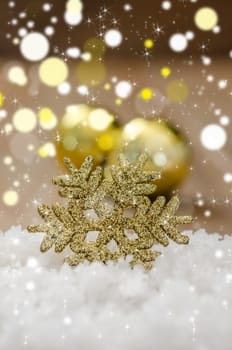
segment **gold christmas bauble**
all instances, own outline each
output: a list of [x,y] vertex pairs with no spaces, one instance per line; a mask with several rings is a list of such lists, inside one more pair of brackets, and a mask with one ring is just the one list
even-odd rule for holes
[[96,165],[103,163],[108,153],[115,149],[115,145],[117,141],[120,130],[116,123],[116,120],[112,113],[104,108],[89,106],[85,104],[80,104],[76,105],[70,105],[66,107],[65,113],[58,126],[56,138],[56,143],[57,157],[63,165],[63,157],[69,157],[76,166],[80,167],[86,156],[91,155],[95,158]]
[[107,159],[107,164],[115,164],[118,154],[122,152],[125,154],[129,161],[133,161],[137,155],[142,153],[145,151],[149,156],[146,166],[147,170],[154,170],[161,171],[161,179],[156,181],[157,187],[156,194],[167,194],[183,181],[186,175],[189,167],[190,157],[190,148],[185,138],[168,123],[158,118],[154,119],[135,118],[124,126],[118,142],[115,149],[111,151]]

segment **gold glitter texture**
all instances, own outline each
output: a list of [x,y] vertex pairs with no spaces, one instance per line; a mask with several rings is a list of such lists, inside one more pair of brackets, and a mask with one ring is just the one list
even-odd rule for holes
[[[38,209],[40,215],[45,222],[39,225],[32,225],[28,227],[28,232],[44,232],[45,234],[40,249],[43,253],[54,245],[57,253],[63,251],[68,245],[75,254],[64,259],[69,265],[75,266],[86,260],[90,262],[99,261],[106,263],[110,261],[116,261],[120,258],[127,258],[131,267],[141,263],[146,270],[152,268],[155,258],[161,254],[153,250],[154,244],[168,245],[170,239],[179,244],[187,244],[189,239],[178,232],[177,225],[189,223],[193,220],[190,216],[176,216],[175,214],[179,206],[179,200],[175,195],[167,204],[165,197],[159,195],[153,203],[148,196],[156,191],[156,186],[153,181],[160,177],[158,172],[143,170],[147,157],[146,153],[141,155],[131,164],[122,153],[118,158],[118,164],[110,167],[111,177],[104,177],[102,167],[94,169],[93,158],[89,155],[78,170],[67,157],[63,160],[71,175],[56,176],[52,182],[59,187],[59,195],[68,199],[67,207],[63,207],[57,202],[50,207],[44,204],[40,205]],[[97,235],[96,240],[89,240],[87,235],[92,232]],[[88,215],[89,210],[93,211],[94,215]]]

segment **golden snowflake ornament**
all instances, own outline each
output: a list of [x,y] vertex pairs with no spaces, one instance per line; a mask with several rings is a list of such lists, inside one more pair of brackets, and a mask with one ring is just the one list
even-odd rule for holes
[[155,244],[169,245],[169,238],[179,244],[188,244],[189,238],[178,231],[177,225],[193,222],[191,216],[177,216],[176,212],[179,207],[179,201],[176,196],[172,197],[167,204],[164,196],[158,196],[152,204],[149,196],[155,192],[156,188],[154,181],[160,177],[159,173],[152,171],[144,171],[144,165],[147,159],[147,154],[142,154],[131,164],[122,153],[118,160],[118,165],[111,166],[110,170],[111,176],[105,177],[101,167],[94,168],[92,156],[87,156],[79,170],[66,157],[63,161],[70,174],[53,178],[53,184],[58,185],[60,196],[67,198],[67,206],[63,207],[57,202],[50,207],[44,204],[38,206],[38,212],[45,222],[41,224],[28,226],[28,232],[41,232],[45,234],[40,247],[41,252],[47,252],[54,244],[55,252],[59,253],[69,246],[74,254],[64,259],[69,265],[75,266],[86,260],[90,262],[99,261],[106,263],[110,261],[116,261],[120,258],[128,259],[131,267],[141,263],[146,269],[152,268],[154,261],[161,254],[153,249]]

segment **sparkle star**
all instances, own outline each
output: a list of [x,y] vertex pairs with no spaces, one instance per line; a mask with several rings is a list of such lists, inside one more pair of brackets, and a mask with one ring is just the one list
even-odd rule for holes
[[153,27],[153,31],[156,36],[161,36],[159,35],[164,34],[164,32],[163,27],[159,26],[159,24],[154,24]]

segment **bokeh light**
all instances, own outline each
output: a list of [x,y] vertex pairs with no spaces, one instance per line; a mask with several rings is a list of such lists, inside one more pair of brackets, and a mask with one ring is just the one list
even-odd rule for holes
[[83,6],[82,1],[78,0],[67,0],[66,5],[66,10],[64,14],[64,17],[65,21],[68,25],[75,26],[80,24],[83,18],[82,12]]
[[46,143],[38,149],[38,154],[41,158],[54,157],[55,157],[56,153],[56,149],[54,144],[50,142],[48,142]]
[[104,38],[106,45],[112,48],[118,47],[121,43],[123,39],[122,35],[120,31],[115,29],[111,29],[105,32]]
[[171,69],[168,67],[163,67],[160,72],[161,72],[161,75],[165,78],[167,78],[171,73]]
[[172,3],[170,1],[166,0],[162,2],[161,6],[163,10],[170,10],[172,6]]
[[144,41],[144,45],[146,49],[150,49],[154,47],[154,41],[151,39],[147,39]]
[[132,86],[130,82],[128,81],[121,81],[117,83],[115,87],[115,92],[117,96],[123,99],[125,99],[129,97],[131,95],[132,91]]
[[224,177],[224,181],[227,183],[232,183],[232,173],[225,173],[223,179]]
[[13,121],[13,124],[16,130],[23,133],[28,133],[35,129],[35,128],[37,124],[37,118],[35,112],[29,108],[21,108],[14,113],[12,121]]
[[42,34],[38,32],[34,32],[27,34],[21,41],[20,46],[20,50],[23,57],[30,61],[39,61],[45,58],[49,52],[50,46],[48,39]]
[[139,97],[140,95],[140,98],[146,101],[147,101],[151,100],[153,96],[153,92],[152,89],[148,88],[143,88],[140,92]]
[[56,116],[50,108],[44,107],[45,108],[41,108],[38,113],[40,127],[45,130],[50,130],[54,128],[57,124],[57,118]]
[[58,84],[57,91],[62,95],[68,95],[71,91],[71,86],[69,82],[65,81],[64,82],[59,85]]
[[4,97],[2,92],[0,92],[0,107],[2,107],[4,103]]
[[107,129],[114,120],[114,116],[110,114],[109,113],[109,112],[104,109],[100,108],[95,108],[97,109],[93,109],[89,114],[89,123],[90,127],[96,130],[101,131]]
[[199,9],[198,10],[194,16],[194,20],[196,25],[200,30],[207,31],[211,30],[217,25],[218,21],[218,15],[217,13],[213,8],[209,7],[203,7]]
[[18,193],[16,191],[12,190],[8,190],[3,193],[2,199],[4,204],[8,206],[14,206],[18,203],[19,199]]
[[50,57],[42,62],[40,65],[39,70],[39,76],[42,82],[46,85],[53,87],[57,86],[66,80],[68,76],[68,68],[66,64],[62,59],[55,57]]
[[67,49],[66,52],[67,56],[71,58],[76,59],[80,56],[80,49],[77,47],[71,47]]
[[182,52],[186,50],[188,46],[188,42],[185,35],[184,35],[180,33],[176,33],[172,35],[169,40],[169,45],[171,49],[175,52]]
[[202,129],[200,137],[202,145],[207,149],[213,151],[217,151],[223,148],[227,140],[227,135],[224,129],[220,126],[216,124],[209,124]]
[[184,81],[178,80],[173,80],[169,82],[166,89],[166,94],[169,99],[174,102],[182,102],[186,100],[189,94],[189,90],[187,85],[186,85]]
[[94,61],[86,62],[82,61],[77,65],[76,74],[78,82],[84,85],[91,86],[96,86],[100,84],[104,81],[106,74],[106,69],[104,64],[103,63],[96,60],[92,60]]
[[21,66],[13,66],[9,68],[7,75],[10,82],[20,86],[24,86],[27,84],[28,80],[26,74],[24,70]]

